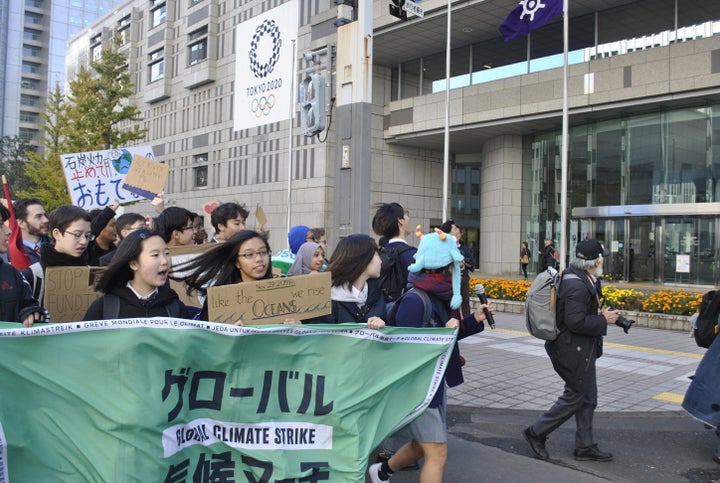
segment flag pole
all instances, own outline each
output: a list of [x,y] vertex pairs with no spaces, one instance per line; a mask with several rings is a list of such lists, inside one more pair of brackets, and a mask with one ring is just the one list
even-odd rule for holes
[[290,90],[291,90],[291,99],[289,111],[288,146],[288,176],[287,199],[287,220],[286,233],[289,233],[291,225],[292,201],[293,162],[293,153],[292,149],[293,145],[293,130],[295,107],[295,78],[297,74],[296,69],[296,40],[292,38],[292,70]]
[[446,46],[446,76],[445,99],[445,115],[444,138],[443,173],[443,194],[442,217],[443,221],[448,220],[448,195],[449,173],[449,126],[450,104],[450,93],[451,39],[451,0],[447,0],[447,23]]
[[567,236],[567,196],[568,174],[569,129],[568,100],[568,29],[569,31],[568,6],[569,0],[563,0],[563,86],[562,109],[562,131],[561,135],[562,141],[561,164],[561,219],[560,242],[560,266],[561,270],[565,268],[568,253]]

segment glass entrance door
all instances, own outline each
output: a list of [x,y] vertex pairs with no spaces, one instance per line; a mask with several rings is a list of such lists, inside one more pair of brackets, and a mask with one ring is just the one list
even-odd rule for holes
[[664,222],[664,233],[663,282],[672,283],[706,285],[718,285],[718,263],[717,259],[718,247],[718,219],[714,217],[667,217]]
[[629,238],[625,250],[626,266],[624,272],[626,275],[625,280],[641,282],[652,282],[656,280],[656,268],[655,264],[656,258],[656,224],[654,218],[650,217],[627,217]]

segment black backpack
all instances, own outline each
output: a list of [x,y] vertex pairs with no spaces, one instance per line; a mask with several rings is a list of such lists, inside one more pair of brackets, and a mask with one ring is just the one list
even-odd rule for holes
[[697,317],[693,325],[693,333],[696,343],[699,347],[708,348],[713,342],[719,331],[718,321],[720,316],[720,292],[713,290],[703,295]]
[[[103,302],[103,320],[117,319],[119,317],[121,302],[120,298],[116,295],[112,294],[105,294]],[[173,299],[169,304],[165,306],[167,313],[169,317],[179,318],[181,310],[178,299]]]
[[415,293],[421,300],[423,304],[423,316],[421,322],[421,327],[436,327],[438,326],[433,319],[433,307],[429,295],[424,291],[416,287],[412,287],[401,295],[398,299],[388,304],[386,323],[390,326],[396,326],[396,315],[402,299],[411,293]]
[[403,244],[403,246],[398,248],[393,247],[385,249],[380,256],[381,260],[381,271],[380,276],[376,281],[381,290],[386,302],[391,302],[399,299],[399,298],[405,290],[407,277],[407,267],[403,266],[399,256],[404,252],[413,248],[409,245]]

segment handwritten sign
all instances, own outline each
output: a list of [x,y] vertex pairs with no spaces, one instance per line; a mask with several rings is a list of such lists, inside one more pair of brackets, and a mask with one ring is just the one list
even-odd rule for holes
[[152,147],[148,146],[133,147],[65,154],[60,156],[70,196],[73,204],[89,211],[96,208],[102,208],[111,204],[117,199],[122,203],[138,200],[139,196],[123,188],[123,184],[136,156],[142,156],[146,158],[154,158]]
[[[196,245],[169,247],[173,270],[172,273],[173,277],[182,277],[187,274],[181,270],[182,265],[190,261],[198,255],[218,246],[219,245],[207,243],[200,245]],[[178,295],[181,302],[186,305],[198,308],[202,308],[202,300],[197,292],[193,290],[188,296],[187,291],[187,286],[184,282],[170,279],[170,286]]]
[[280,324],[287,318],[293,317],[303,320],[331,313],[330,287],[331,283],[330,272],[291,277],[285,277],[208,288],[208,308],[210,321],[231,323],[241,319],[245,325]]
[[64,267],[48,267],[45,272],[44,302],[43,306],[49,311],[52,322],[68,322],[81,321],[91,303],[103,294],[94,290],[94,280],[103,271],[105,267]]
[[140,155],[133,157],[132,163],[126,176],[125,181],[122,187],[126,190],[151,200],[164,191],[164,187],[169,173],[169,165],[154,160]]

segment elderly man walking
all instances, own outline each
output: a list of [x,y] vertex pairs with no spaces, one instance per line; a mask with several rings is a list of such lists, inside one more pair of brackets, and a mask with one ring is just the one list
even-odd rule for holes
[[563,272],[559,290],[556,317],[559,333],[556,339],[545,343],[545,348],[557,373],[563,380],[565,384],[563,393],[549,410],[540,415],[537,420],[522,432],[536,458],[543,459],[550,458],[545,446],[547,436],[574,415],[576,423],[575,449],[574,454],[575,460],[612,461],[612,453],[601,451],[593,438],[592,425],[594,413],[597,403],[596,360],[602,353],[603,336],[607,334],[607,326],[617,322],[619,315],[617,311],[608,309],[600,312],[600,289],[597,280],[602,274],[603,259],[610,254],[597,240],[586,240],[577,244],[575,257],[567,270]]

